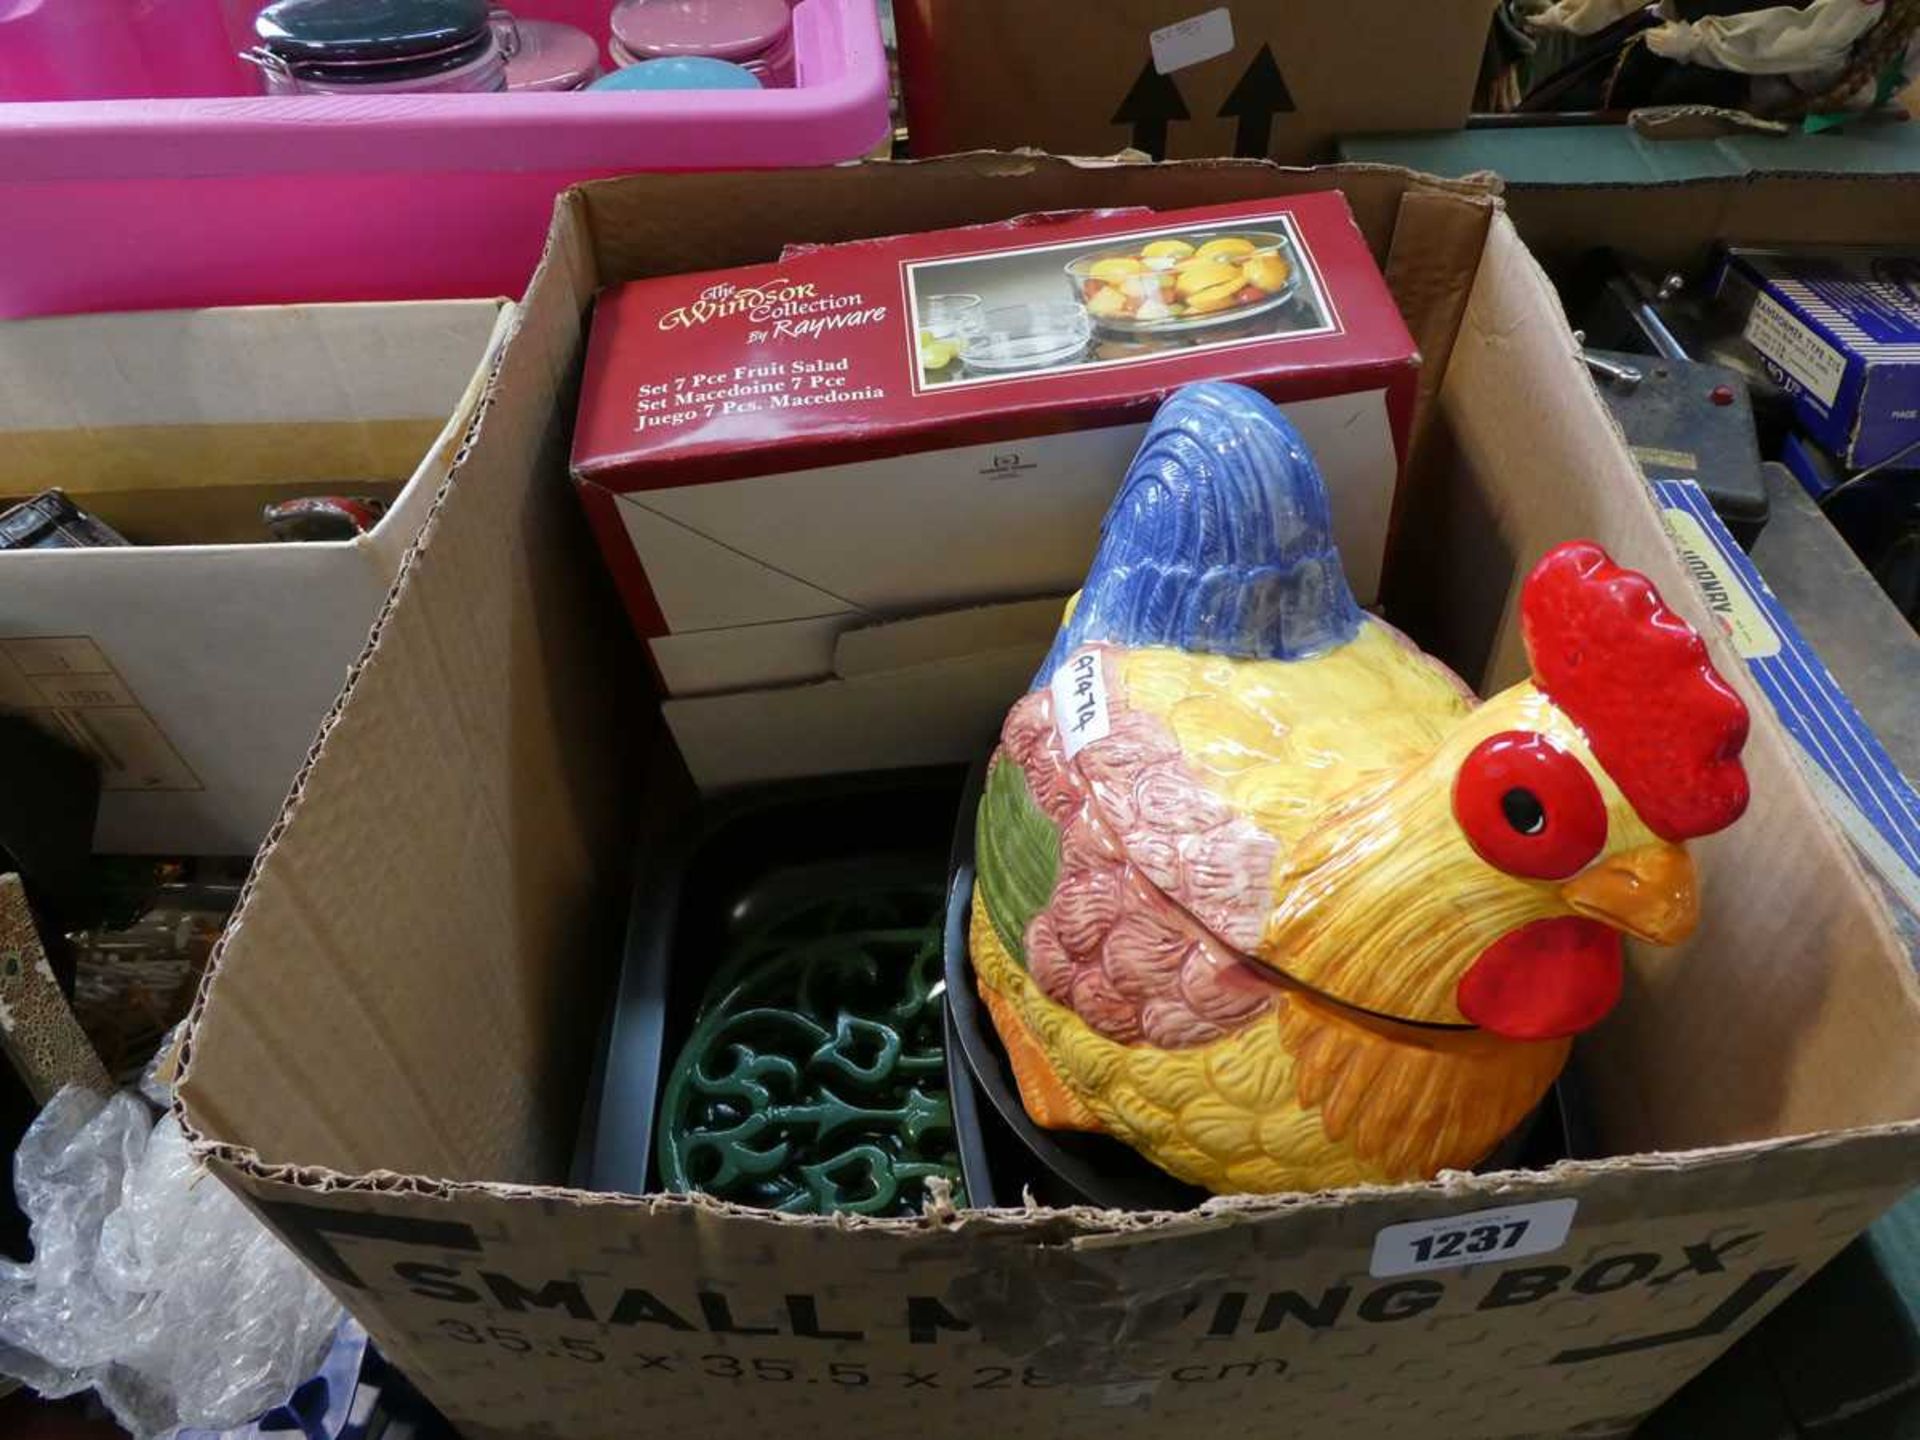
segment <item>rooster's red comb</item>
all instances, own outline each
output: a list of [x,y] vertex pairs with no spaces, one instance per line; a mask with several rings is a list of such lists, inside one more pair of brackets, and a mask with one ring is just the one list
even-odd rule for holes
[[1523,631],[1534,682],[1582,730],[1598,760],[1652,831],[1673,843],[1721,830],[1739,818],[1748,803],[1748,780],[1738,758],[1749,730],[1747,707],[1713,667],[1698,633],[1666,606],[1645,576],[1617,566],[1597,544],[1581,541],[1560,545],[1544,556],[1526,580],[1521,603]]

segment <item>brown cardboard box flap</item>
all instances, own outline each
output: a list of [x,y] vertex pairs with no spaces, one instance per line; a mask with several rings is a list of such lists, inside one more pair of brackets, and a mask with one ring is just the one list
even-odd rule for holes
[[[1910,244],[1914,233],[1913,216],[1920,208],[1920,176],[1912,173],[1831,175],[1769,171],[1643,187],[1582,184],[1506,183],[1504,198],[1531,250],[1551,267],[1569,263],[1594,246],[1614,246],[1646,266],[1691,271],[1706,262],[1711,243],[1728,240],[1785,247],[1849,244]],[[1648,223],[1647,204],[1658,205],[1658,223]]]
[[[621,1435],[636,1425],[685,1424],[722,1434],[855,1423],[877,1434],[964,1434],[992,1424],[1018,1436],[1160,1435],[1221,1416],[1298,1435],[1502,1436],[1623,1433],[1686,1372],[1746,1328],[1882,1208],[1913,1173],[1911,1134],[1872,1132],[1384,1190],[1351,1191],[1276,1202],[1226,1201],[1191,1215],[1138,1220],[1080,1212],[974,1212],[940,1223],[787,1220],[695,1198],[589,1197],[562,1190],[482,1185],[423,1186],[391,1175],[346,1183],[316,1174],[242,1172],[242,1191],[363,1316],[377,1316],[379,1342],[472,1435]],[[1374,1239],[1385,1226],[1554,1199],[1577,1207],[1575,1241],[1540,1259],[1397,1277],[1369,1274]]]
[[[1488,516],[1460,495],[1442,542],[1461,554],[1476,545],[1512,554],[1503,536],[1585,534],[1601,537],[1615,558],[1654,577],[1669,602],[1705,636],[1721,673],[1739,685],[1756,720],[1744,759],[1752,780],[1753,804],[1736,830],[1699,843],[1700,865],[1718,894],[1707,902],[1701,928],[1689,942],[1668,952],[1636,948],[1624,1003],[1591,1047],[1603,1058],[1586,1069],[1607,1129],[1627,1148],[1670,1149],[1771,1133],[1791,1133],[1920,1113],[1920,1075],[1855,1042],[1913,1023],[1917,989],[1902,946],[1889,944],[1884,909],[1792,758],[1789,743],[1694,586],[1672,580],[1672,548],[1623,444],[1599,452],[1574,437],[1613,426],[1592,386],[1564,383],[1577,357],[1569,335],[1524,323],[1526,289],[1540,306],[1558,306],[1550,287],[1509,227],[1497,227],[1454,356],[1442,407],[1451,439],[1510,473],[1563,474],[1576,467],[1614,472],[1614,483],[1565,492],[1545,484],[1515,488],[1503,513]],[[1518,587],[1510,585],[1488,672],[1496,684],[1524,673],[1517,615]],[[1536,409],[1589,422],[1531,429],[1512,422],[1516,412]],[[1759,905],[1750,881],[1756,856],[1793,857],[1790,863],[1767,867],[1767,905]],[[1519,288],[1484,284],[1496,259],[1510,268]],[[1466,396],[1504,394],[1505,408],[1462,403]],[[1737,1087],[1713,1080],[1714,1075],[1744,1077]],[[1728,1021],[1736,994],[1741,1020]]]

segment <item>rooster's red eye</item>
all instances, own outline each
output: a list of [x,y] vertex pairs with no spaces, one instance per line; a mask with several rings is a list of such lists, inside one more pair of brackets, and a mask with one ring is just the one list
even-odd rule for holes
[[1605,805],[1597,785],[1580,761],[1537,733],[1509,730],[1482,741],[1463,761],[1453,789],[1453,814],[1475,851],[1488,863],[1508,873],[1534,879],[1564,879],[1581,869],[1599,853],[1608,832]]

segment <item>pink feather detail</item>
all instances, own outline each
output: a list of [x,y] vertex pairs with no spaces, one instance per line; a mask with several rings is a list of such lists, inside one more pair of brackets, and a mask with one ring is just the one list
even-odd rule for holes
[[1185,923],[1173,908],[1141,905],[1129,908],[1112,926],[1102,951],[1102,966],[1117,992],[1142,1004],[1163,995],[1178,995],[1179,972],[1188,950],[1197,942],[1191,923]]
[[1120,915],[1121,901],[1120,868],[1116,863],[1075,865],[1061,874],[1046,914],[1050,912],[1059,943],[1072,953],[1085,954],[1097,948]]
[[1209,1021],[1226,1024],[1244,1020],[1264,1011],[1274,1000],[1275,984],[1244,960],[1215,944],[1203,943],[1189,952],[1180,970],[1179,985],[1182,998],[1193,1011]]
[[1177,837],[1145,828],[1130,828],[1122,832],[1122,839],[1127,855],[1153,885],[1170,896],[1177,897],[1181,889],[1180,852]]
[[1170,757],[1138,772],[1133,788],[1135,823],[1144,830],[1183,835],[1216,829],[1234,818],[1225,800],[1199,784],[1178,757]]
[[1028,970],[1047,996],[1059,1003],[1070,1003],[1075,972],[1075,966],[1058,932],[1055,918],[1050,907],[1035,915],[1024,937]]
[[1095,1030],[1120,1043],[1182,1048],[1209,1043],[1272,1007],[1280,989],[1258,966],[1235,951],[1257,943],[1270,905],[1270,876],[1278,843],[1202,784],[1162,719],[1128,706],[1122,666],[1111,650],[1104,655],[1109,731],[1068,759],[1053,720],[1050,693],[1042,688],[1014,705],[1003,732],[1003,754],[1020,765],[1035,801],[1060,830],[1061,864],[1050,903],[1031,921],[1025,940],[1028,968],[1046,995],[1072,1008]]
[[1076,967],[1071,989],[1071,1007],[1097,1031],[1121,1043],[1133,1043],[1141,1037],[1141,1016],[1135,1004],[1118,992],[1100,965],[1083,965]]
[[1250,951],[1263,936],[1278,845],[1272,837],[1242,818],[1235,817],[1209,831],[1189,838],[1182,848],[1180,895],[1187,908],[1231,947]]

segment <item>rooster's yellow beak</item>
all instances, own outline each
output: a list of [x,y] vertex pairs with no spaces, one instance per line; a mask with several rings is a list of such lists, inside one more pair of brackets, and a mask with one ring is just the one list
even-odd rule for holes
[[1674,844],[1647,845],[1615,856],[1579,874],[1561,886],[1560,895],[1572,910],[1640,939],[1659,945],[1673,945],[1689,937],[1700,918],[1694,865],[1685,850]]

